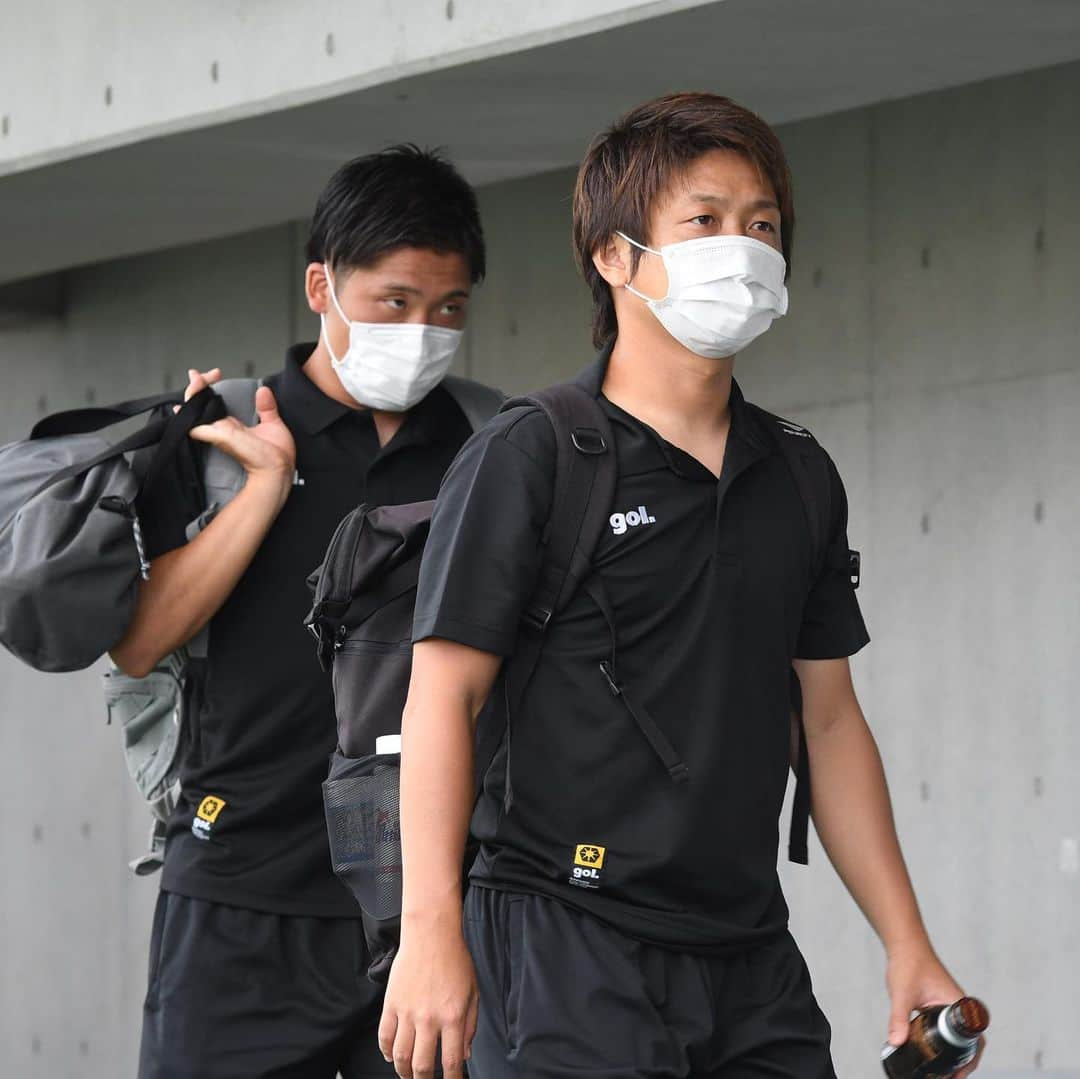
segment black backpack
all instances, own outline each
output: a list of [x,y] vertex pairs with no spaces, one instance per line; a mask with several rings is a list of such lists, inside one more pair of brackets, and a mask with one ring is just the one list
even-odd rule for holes
[[[431,501],[400,506],[359,507],[341,522],[331,541],[325,561],[309,578],[315,601],[306,623],[316,639],[320,664],[332,674],[339,740],[323,790],[333,870],[358,900],[372,959],[368,974],[374,981],[385,981],[397,947],[401,904],[401,860],[398,803],[399,753],[376,752],[379,737],[398,734],[411,672],[411,633],[419,570],[434,505]],[[618,472],[609,422],[598,400],[577,380],[506,402],[504,410],[522,406],[539,407],[555,432],[556,458],[551,515],[543,537],[544,555],[537,588],[523,615],[517,648],[504,667],[506,710],[505,725],[479,723],[476,790],[500,740],[506,738],[506,809],[512,807],[511,765],[512,723],[540,658],[548,625],[581,588],[598,604],[614,636],[613,617],[597,575],[591,574],[593,553],[608,522]],[[807,431],[770,416],[777,442],[796,479],[813,539],[815,562],[826,557],[839,566],[840,553],[826,551],[830,487],[826,456]],[[685,783],[690,771],[657,723],[637,699],[630,684],[609,660],[600,664],[603,675],[675,783]],[[809,797],[809,760],[799,721],[800,746],[789,856],[805,864]],[[842,568],[850,566],[846,548]]]

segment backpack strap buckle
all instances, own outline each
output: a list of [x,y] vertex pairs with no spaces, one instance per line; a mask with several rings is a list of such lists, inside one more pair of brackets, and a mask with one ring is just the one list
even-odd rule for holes
[[328,673],[331,669],[336,652],[341,649],[349,628],[342,623],[334,623],[324,618],[314,617],[304,623],[306,627],[312,635],[317,643],[316,652],[318,661],[322,670]]
[[607,452],[607,443],[601,432],[595,428],[579,427],[573,430],[571,434],[571,440],[575,448],[581,453],[592,456],[602,455]]
[[549,606],[537,603],[529,606],[522,614],[522,621],[528,624],[533,629],[541,633],[546,631],[554,612]]

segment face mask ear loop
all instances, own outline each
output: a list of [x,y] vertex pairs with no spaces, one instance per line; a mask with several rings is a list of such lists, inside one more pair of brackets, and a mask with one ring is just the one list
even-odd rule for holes
[[337,298],[332,276],[328,264],[323,264],[324,271],[327,281],[329,294],[335,309],[346,326],[351,328],[351,321],[345,314],[341,307]]
[[334,352],[329,340],[329,336],[326,329],[326,321],[325,314],[320,314],[321,334],[327,351],[330,356],[333,363],[338,364],[341,362]]
[[[632,239],[623,232],[616,230],[615,234],[622,238],[627,242],[645,252],[663,257],[662,253],[638,242]],[[623,287],[629,292],[648,304],[662,302],[652,299],[634,288],[628,281]]]
[[626,291],[637,297],[647,304],[651,304],[660,302],[649,297],[634,288],[628,283],[623,286]]
[[614,233],[627,242],[643,251],[657,255],[662,256],[662,252],[644,245],[639,242],[634,240],[619,230]]
[[[328,264],[324,262],[323,266],[328,286],[328,291],[334,307],[345,325],[351,331],[351,322],[344,313],[338,301],[331,272]],[[329,335],[326,329],[326,320],[325,313],[320,313],[320,320],[322,336],[328,353],[335,364],[339,364],[341,360],[336,356],[330,343]]]

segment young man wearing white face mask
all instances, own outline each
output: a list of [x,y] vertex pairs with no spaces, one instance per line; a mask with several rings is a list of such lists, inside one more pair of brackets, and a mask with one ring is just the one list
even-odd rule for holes
[[[274,1076],[357,1079],[392,1074],[375,1041],[382,990],[366,979],[367,962],[359,908],[331,871],[321,791],[336,733],[330,681],[318,666],[303,620],[312,602],[305,576],[322,561],[333,528],[358,503],[391,504],[434,498],[445,471],[473,428],[454,396],[441,384],[461,339],[470,292],[484,274],[485,254],[475,195],[463,178],[440,156],[403,146],[349,162],[332,177],[317,203],[307,247],[305,297],[322,322],[319,341],[290,347],[283,371],[266,379],[257,397],[258,424],[250,428],[233,418],[195,429],[191,437],[230,453],[247,469],[246,485],[190,543],[180,533],[156,551],[131,630],[113,654],[120,668],[139,676],[208,625],[208,655],[190,664],[181,801],[169,824],[161,891],[155,916],[139,1075],[144,1078]],[[216,370],[190,373],[189,394],[219,380]]]
[[[597,398],[610,424],[618,470],[610,527],[593,555],[591,578],[547,626],[543,653],[512,721],[513,751],[496,756],[471,824],[481,847],[463,909],[458,877],[471,808],[473,724],[505,660],[511,670],[521,622],[543,561],[543,529],[552,511],[553,431],[543,412],[525,406],[505,412],[466,447],[443,483],[433,520],[417,597],[413,677],[404,720],[401,792],[404,894],[401,947],[390,977],[379,1041],[402,1077],[428,1076],[437,1044],[448,1076],[468,1054],[482,1079],[555,1079],[574,1075],[821,1079],[833,1077],[829,1026],[814,999],[805,965],[787,930],[787,910],[776,872],[778,824],[791,755],[790,671],[794,664],[802,684],[815,825],[833,863],[888,952],[889,1039],[903,1041],[910,1008],[957,999],[962,992],[931,949],[899,849],[878,753],[852,688],[847,658],[868,642],[847,563],[846,502],[840,476],[806,431],[750,406],[733,380],[734,357],[785,313],[793,218],[790,178],[780,142],[760,119],[725,98],[683,93],[640,105],[595,141],[579,171],[573,209],[576,255],[593,293],[598,361],[578,382]],[[829,558],[818,558],[784,438],[797,439],[824,458]],[[633,721],[647,712],[685,767],[667,770]],[[617,642],[620,687],[608,676]]]

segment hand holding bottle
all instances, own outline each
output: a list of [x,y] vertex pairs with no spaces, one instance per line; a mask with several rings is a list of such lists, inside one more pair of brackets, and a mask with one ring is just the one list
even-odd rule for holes
[[[964,998],[964,992],[949,974],[927,943],[908,949],[901,948],[890,952],[887,977],[891,1008],[887,1046],[904,1047],[913,1033],[910,1017],[912,1012],[933,1009],[935,1018],[943,1006],[948,1007]],[[988,1014],[985,1022],[976,1035],[973,1058],[956,1071],[892,1071],[887,1074],[898,1076],[913,1076],[951,1075],[961,1079],[973,1074],[978,1066],[985,1044],[981,1034],[988,1022]],[[897,1054],[892,1054],[894,1068],[903,1066],[911,1051],[895,1059]]]

